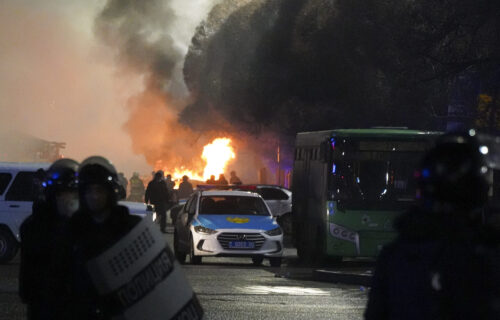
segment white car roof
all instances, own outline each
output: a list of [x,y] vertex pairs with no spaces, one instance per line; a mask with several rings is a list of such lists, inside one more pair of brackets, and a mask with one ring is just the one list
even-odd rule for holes
[[41,168],[45,170],[49,168],[51,164],[52,163],[46,163],[24,162],[0,162],[0,170],[8,170],[13,171],[11,170],[21,171],[26,170],[31,171],[35,171]]
[[221,190],[215,190],[211,191],[204,191],[200,194],[203,196],[237,196],[256,197],[260,197],[260,195],[256,193],[247,191],[241,191]]

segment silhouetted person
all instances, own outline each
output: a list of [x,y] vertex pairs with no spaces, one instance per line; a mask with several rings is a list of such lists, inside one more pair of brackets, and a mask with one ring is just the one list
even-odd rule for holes
[[119,172],[121,173],[118,173],[118,181],[121,188],[120,187],[119,195],[119,199],[126,199],[127,197],[128,181],[123,172]]
[[172,177],[169,173],[166,177],[165,182],[168,190],[171,194],[173,191],[175,186],[175,182],[172,179]]
[[[43,197],[36,199],[33,208],[33,214],[24,221],[20,228],[21,240],[21,255],[19,275],[19,294],[23,302],[27,304],[27,319],[66,319],[70,311],[68,307],[71,290],[69,284],[72,277],[71,259],[72,249],[71,242],[66,241],[70,233],[69,226],[69,221],[74,212],[78,209],[79,203],[76,174],[78,167],[78,163],[70,159],[62,159],[54,162],[50,167],[43,182]],[[42,176],[38,175],[39,183],[42,185]]]
[[172,176],[169,174],[168,174],[165,180],[166,185],[169,193],[169,202],[167,206],[167,210],[171,208],[177,201],[177,193],[175,189],[174,190],[176,182],[172,180]]
[[216,176],[212,175],[211,174],[210,179],[209,179],[205,182],[208,184],[213,185],[217,184],[217,180],[216,182],[215,177]]
[[128,200],[131,201],[137,202],[141,202],[145,201],[143,199],[145,191],[144,183],[143,182],[140,178],[138,173],[134,172],[129,182],[130,182],[130,194]]
[[229,183],[235,185],[241,185],[242,183],[242,182],[238,176],[237,176],[235,171],[231,171],[230,174],[230,179]]
[[178,198],[180,199],[184,199],[189,197],[193,192],[193,187],[189,180],[188,176],[184,175],[182,178],[182,181],[179,186],[178,193]]
[[395,224],[398,235],[397,239],[382,250],[378,259],[365,315],[366,320],[382,319],[500,319],[500,256],[498,246],[498,233],[490,231],[483,223],[482,214],[490,184],[489,177],[490,171],[482,155],[478,144],[474,137],[467,135],[456,135],[450,134],[441,138],[438,144],[425,156],[417,173],[420,198],[417,206],[400,217]]
[[150,203],[154,205],[156,210],[156,213],[159,218],[160,222],[160,227],[162,232],[166,233],[166,212],[169,204],[170,198],[168,190],[165,182],[163,178],[163,171],[159,171],[155,174],[155,178],[148,185],[145,194],[145,203]]
[[119,182],[115,168],[107,159],[93,155],[82,162],[79,168],[79,185],[80,209],[71,220],[72,233],[74,240],[74,252],[73,257],[74,273],[72,285],[73,292],[71,305],[73,313],[71,319],[111,319],[109,301],[98,295],[97,290],[86,267],[87,262],[101,254],[116,243],[140,222],[140,217],[130,215],[128,208],[118,205],[118,196]]
[[217,184],[222,185],[228,185],[228,182],[225,177],[224,174],[220,174],[219,177],[218,181],[217,179]]
[[32,189],[33,195],[33,199],[32,212],[35,212],[38,205],[43,204],[45,201],[45,189],[43,185],[46,179],[46,171],[41,168],[35,172],[35,174],[33,180],[33,191]]

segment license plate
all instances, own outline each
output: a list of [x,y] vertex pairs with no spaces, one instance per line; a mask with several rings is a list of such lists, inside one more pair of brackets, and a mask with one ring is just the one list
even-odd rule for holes
[[229,242],[229,248],[232,248],[251,249],[255,247],[254,242],[246,241],[233,241]]

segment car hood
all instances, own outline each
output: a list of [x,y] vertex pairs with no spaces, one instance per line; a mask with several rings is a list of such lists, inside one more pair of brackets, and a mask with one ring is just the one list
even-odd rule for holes
[[271,216],[242,215],[199,215],[196,220],[193,224],[194,226],[199,225],[215,230],[220,229],[244,229],[269,230],[276,229],[278,225]]

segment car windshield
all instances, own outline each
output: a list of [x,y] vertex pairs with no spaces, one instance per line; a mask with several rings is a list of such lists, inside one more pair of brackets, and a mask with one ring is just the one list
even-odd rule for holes
[[269,212],[262,199],[257,197],[241,196],[202,196],[201,198],[199,214],[229,214],[252,215],[270,216]]

